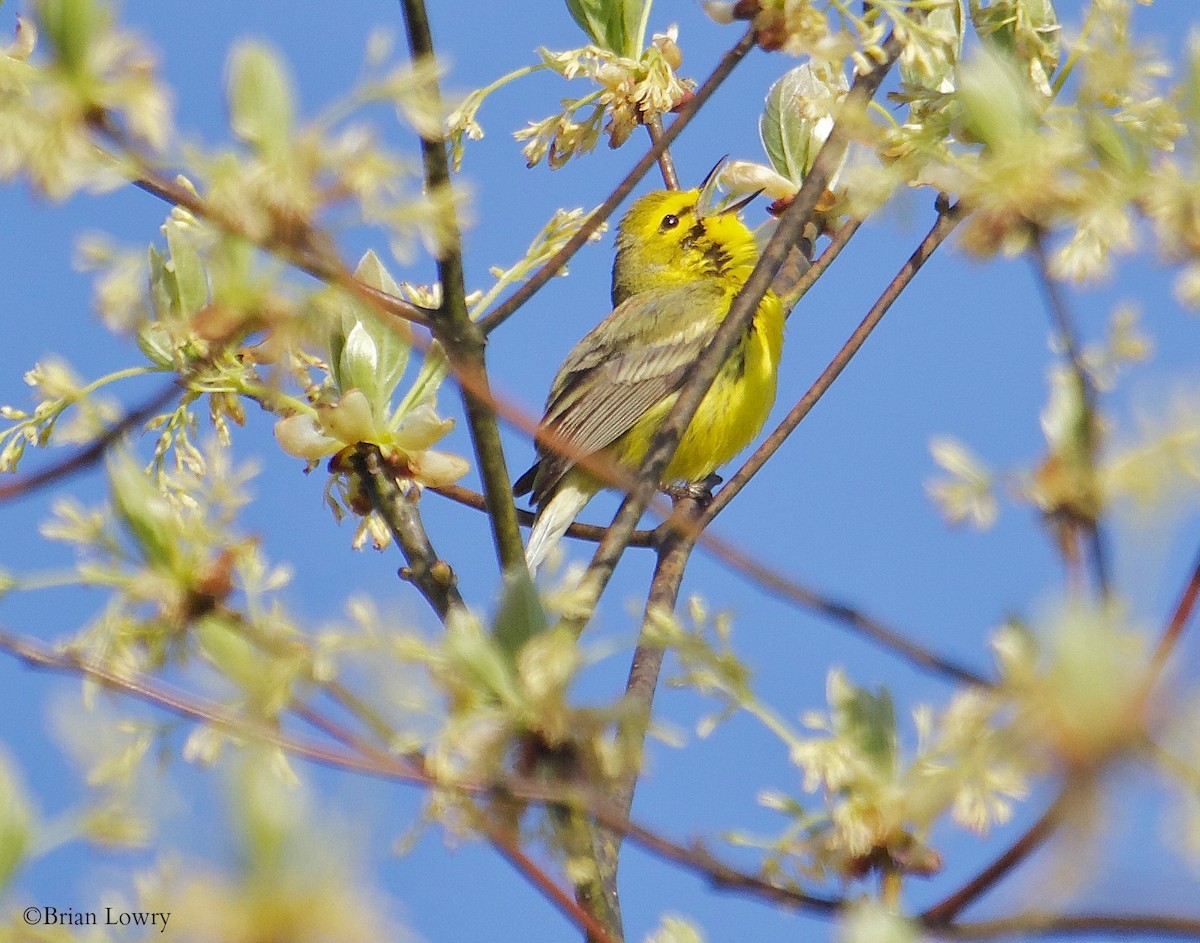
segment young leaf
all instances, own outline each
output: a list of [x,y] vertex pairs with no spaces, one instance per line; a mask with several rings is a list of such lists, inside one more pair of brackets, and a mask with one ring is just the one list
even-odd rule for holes
[[828,695],[834,727],[839,736],[852,742],[884,772],[894,771],[897,759],[897,743],[894,706],[889,692],[882,688],[875,694],[851,684],[840,671],[831,671],[828,683]]
[[227,66],[226,90],[231,129],[237,137],[262,152],[274,152],[282,149],[292,133],[294,114],[292,82],[284,65],[275,52],[258,43],[243,42],[234,47]]
[[832,126],[833,114],[849,88],[844,74],[838,72],[820,76],[808,63],[786,73],[769,90],[759,125],[761,141],[774,169],[798,185],[803,180]]

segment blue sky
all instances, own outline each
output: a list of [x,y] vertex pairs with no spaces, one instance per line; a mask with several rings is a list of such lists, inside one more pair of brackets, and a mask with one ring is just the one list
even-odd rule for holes
[[[719,519],[718,529],[803,582],[881,616],[938,651],[986,671],[988,634],[1011,614],[1034,618],[1061,591],[1061,567],[1034,513],[1009,501],[987,534],[947,529],[924,494],[930,435],[953,434],[996,467],[1031,466],[1044,447],[1037,419],[1046,394],[1048,323],[1030,267],[1024,260],[972,261],[951,244],[927,266],[835,386],[761,475]],[[164,205],[133,189],[52,206],[16,186],[0,190],[0,403],[26,403],[22,371],[53,351],[90,378],[138,359],[131,343],[106,332],[92,313],[90,278],[72,269],[76,236],[97,230],[135,246],[156,239]],[[399,4],[347,0],[336,7],[317,2],[186,4],[128,0],[122,16],[158,48],[184,139],[214,143],[226,137],[221,78],[226,51],[236,37],[255,36],[277,46],[289,63],[308,115],[355,83],[368,34],[380,25],[401,34]],[[484,845],[450,848],[431,831],[407,858],[387,852],[421,803],[419,792],[315,771],[322,812],[362,839],[365,866],[397,920],[427,940],[457,940],[476,933],[483,914],[496,942],[570,938],[574,931]],[[554,209],[598,204],[641,152],[638,136],[619,153],[601,149],[559,171],[527,170],[510,132],[553,111],[567,91],[558,78],[537,76],[492,96],[478,116],[488,136],[469,145],[462,175],[472,190],[474,223],[466,235],[468,283],[484,287],[489,266],[513,262]],[[421,600],[395,577],[399,555],[351,552],[349,526],[337,527],[322,505],[320,480],[274,448],[269,419],[253,415],[236,437],[235,454],[263,464],[243,527],[262,536],[268,553],[296,569],[288,605],[314,625],[341,617],[348,597],[370,592],[383,608],[433,628]],[[788,717],[825,704],[826,670],[840,664],[862,686],[888,685],[903,717],[920,701],[944,704],[951,689],[826,621],[773,600],[700,553],[683,588],[735,616],[735,632],[766,700]],[[758,787],[799,788],[782,746],[747,719],[736,718],[703,742],[689,732],[707,706],[696,697],[667,690],[658,701],[667,721],[689,734],[687,749],[653,746],[635,817],[679,838],[734,828],[769,830],[778,822],[753,802]],[[907,193],[865,229],[789,321],[776,422],[805,391],[933,221],[932,197]],[[574,342],[608,311],[610,235],[575,258],[569,279],[557,279],[494,337],[488,351],[496,386],[536,410],[558,364]],[[1112,839],[1094,847],[1098,874],[1069,904],[1178,908],[1194,901],[1195,871],[1163,846],[1161,789],[1147,779],[1117,773],[1105,792]],[[1106,284],[1069,293],[1085,336],[1100,337],[1115,302],[1135,299],[1158,343],[1155,360],[1134,370],[1115,412],[1119,419],[1157,410],[1175,390],[1196,388],[1197,323],[1171,297],[1172,272],[1143,254],[1123,261]],[[583,41],[561,3],[482,5],[431,1],[434,32],[449,64],[447,88],[466,92],[534,59],[534,47],[571,48]],[[712,940],[826,938],[828,923],[712,891],[697,880],[631,849],[623,870],[628,938],[640,940],[667,910],[694,917]],[[81,797],[77,774],[58,743],[53,716],[78,710],[78,682],[34,672],[0,658],[0,740],[18,760],[47,820]],[[1168,615],[1195,553],[1196,512],[1179,508],[1152,527],[1112,521],[1115,578],[1136,616],[1154,628]],[[767,86],[796,62],[756,51],[723,88],[674,150],[682,181],[694,185],[720,156],[761,159],[756,123]],[[47,853],[18,877],[12,901],[88,909],[151,856],[97,853],[74,845]],[[161,845],[221,863],[232,854],[218,832],[197,825],[220,810],[220,777],[173,764]],[[605,639],[624,646],[589,671],[582,695],[608,696],[622,686],[650,569],[645,551],[627,554],[601,613]],[[497,578],[483,516],[431,497],[422,503],[430,533],[463,553],[455,562],[468,600],[484,609],[493,604]],[[48,640],[64,636],[95,611],[97,597],[71,592],[0,600],[0,626]],[[988,843],[947,831],[941,844],[947,871],[928,887],[914,881],[906,899],[918,908],[969,875],[1041,812],[1039,793]],[[739,33],[708,21],[696,3],[658,0],[650,28],[679,23],[685,74],[702,79]],[[51,497],[43,494],[5,507],[0,570],[62,566],[63,554],[36,537]],[[1191,4],[1164,2],[1135,14],[1135,24],[1174,61],[1199,15]],[[1042,855],[971,912],[980,917],[1032,900],[1054,861]],[[354,230],[341,239],[347,259],[383,244],[379,234]],[[518,433],[505,433],[512,473],[524,470],[532,450]],[[94,502],[103,492],[95,473],[60,489]],[[407,131],[384,115],[383,135],[416,152]],[[414,282],[434,279],[425,260],[392,272]],[[588,520],[605,521],[616,501],[603,497],[587,511]],[[1176,664],[1194,667],[1200,644],[1186,639]],[[11,30],[18,5],[0,9],[0,33]],[[441,408],[457,416],[457,397],[446,387]],[[469,454],[462,426],[446,443]],[[1068,2],[1061,15],[1074,23],[1079,4]]]

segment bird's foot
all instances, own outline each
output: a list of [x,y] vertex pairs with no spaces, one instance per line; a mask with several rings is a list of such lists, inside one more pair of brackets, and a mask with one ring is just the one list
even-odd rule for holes
[[675,502],[685,499],[695,500],[702,505],[709,503],[713,497],[713,490],[723,480],[719,475],[711,474],[700,481],[681,485],[668,485],[662,486],[661,490]]

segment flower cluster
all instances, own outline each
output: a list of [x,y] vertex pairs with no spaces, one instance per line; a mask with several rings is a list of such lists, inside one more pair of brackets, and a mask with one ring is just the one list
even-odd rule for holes
[[[639,125],[651,117],[667,113],[679,106],[691,90],[693,84],[675,73],[681,62],[676,27],[656,36],[637,60],[592,45],[565,52],[539,50],[544,66],[567,79],[580,77],[591,78],[601,89],[578,100],[568,100],[560,114],[535,122],[513,135],[519,140],[528,141],[522,152],[531,168],[545,158],[551,167],[560,167],[570,159],[594,148],[603,127],[612,148],[620,147]],[[576,120],[577,113],[587,108],[591,109],[582,121]]]

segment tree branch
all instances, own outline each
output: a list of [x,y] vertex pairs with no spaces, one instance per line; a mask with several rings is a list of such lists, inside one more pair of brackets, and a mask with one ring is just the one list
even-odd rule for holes
[[[629,671],[619,734],[626,767],[609,789],[613,807],[626,816],[630,814],[644,754],[645,741],[664,655],[664,648],[647,640],[656,612],[674,612],[687,563],[694,547],[694,540],[686,535],[693,532],[690,522],[674,529],[669,523],[662,528],[656,555],[656,565],[644,611],[643,622]],[[622,835],[601,828],[597,833],[596,852],[601,881],[605,892],[614,902],[618,900],[617,874]],[[698,518],[701,505],[695,498],[681,498],[670,521],[677,517]]]
[[[316,725],[355,752],[345,753],[281,731],[278,726],[254,721],[191,693],[184,693],[141,675],[123,675],[71,651],[53,651],[41,643],[0,631],[0,649],[34,668],[62,672],[88,678],[111,690],[120,692],[187,719],[198,721],[238,736],[270,744],[296,756],[324,766],[406,784],[483,797],[507,797],[543,804],[567,804],[591,814],[597,823],[663,859],[705,878],[716,887],[744,893],[757,899],[795,909],[830,915],[837,913],[846,905],[844,899],[821,897],[778,885],[725,864],[699,844],[684,845],[638,824],[614,808],[606,795],[556,787],[539,780],[511,777],[502,782],[446,782],[427,772],[420,754],[393,755],[327,720]],[[312,723],[310,711],[296,713]]]
[[[498,560],[505,571],[524,565],[524,550],[517,523],[516,510],[486,370],[485,333],[468,315],[459,227],[452,207],[447,205],[444,240],[436,259],[443,302],[432,325],[458,375],[470,380],[461,386],[464,408],[483,487]],[[401,0],[409,45],[414,64],[434,61],[434,46],[424,0]],[[444,137],[440,134],[435,138],[420,137],[427,190],[434,193],[452,188]],[[441,113],[441,95],[435,72],[431,71],[426,92],[435,113]]]
[[938,937],[962,940],[1020,936],[1064,936],[1108,934],[1124,940],[1136,936],[1171,937],[1200,940],[1200,917],[1129,913],[1061,915],[1025,913],[993,920],[953,924],[933,930]]
[[[1084,363],[1074,328],[1074,322],[1059,283],[1050,273],[1043,232],[1039,229],[1034,232],[1032,257],[1039,284],[1042,290],[1048,311],[1061,343],[1069,366],[1082,395],[1083,408],[1081,437],[1088,474],[1093,476],[1097,447],[1097,425],[1098,393],[1091,376]],[[1106,543],[1102,527],[1094,514],[1073,514],[1070,520],[1071,524],[1082,526],[1090,543],[1093,578],[1100,595],[1106,597],[1110,594],[1110,582]]]
[[868,337],[927,260],[951,233],[963,215],[958,204],[950,207],[940,206],[937,221],[820,376],[779,425],[719,491],[702,516],[698,526],[705,527],[717,516],[775,453],[826,392],[860,349]]
[[378,446],[363,443],[358,447],[351,460],[357,474],[364,483],[372,504],[384,519],[408,563],[407,567],[401,570],[401,577],[415,585],[444,623],[452,608],[464,608],[464,602],[457,588],[457,580],[452,569],[434,550],[424,526],[416,502],[415,486],[410,482],[406,491],[387,470]]
[[1001,854],[952,894],[923,912],[919,918],[923,927],[934,930],[948,926],[960,912],[985,893],[1008,874],[1051,836],[1061,822],[1071,797],[1071,788],[1067,783],[1044,813]]

